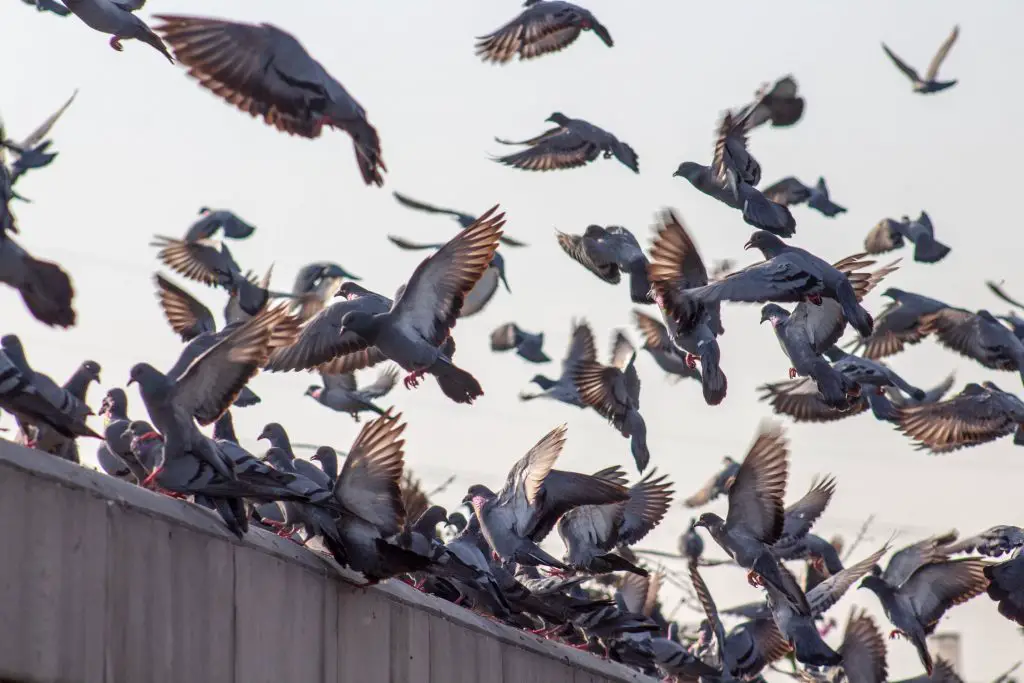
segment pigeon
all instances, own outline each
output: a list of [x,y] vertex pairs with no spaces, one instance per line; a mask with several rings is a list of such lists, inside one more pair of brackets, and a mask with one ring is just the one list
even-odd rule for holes
[[518,327],[515,323],[509,322],[498,327],[491,334],[491,350],[497,352],[515,350],[520,357],[532,363],[545,363],[551,360],[542,350],[544,336],[543,332],[537,334],[526,332]]
[[697,531],[695,526],[696,518],[691,518],[688,524],[687,529],[679,538],[678,545],[679,555],[685,558],[692,563],[698,563],[704,551],[705,544],[703,539]]
[[638,158],[633,148],[610,133],[582,119],[574,119],[556,111],[545,120],[557,126],[533,138],[518,142],[496,138],[497,142],[506,145],[529,145],[529,149],[493,159],[505,165],[529,171],[545,171],[577,168],[594,161],[601,155],[606,159],[614,157],[635,173],[639,173]]
[[[103,443],[99,447],[97,454],[100,465],[110,474],[110,466],[114,467],[123,472],[119,478],[133,478],[135,484],[140,484],[148,477],[152,470],[159,463],[149,462],[140,462],[131,449],[131,434],[126,434],[131,422],[127,412],[128,402],[126,393],[120,388],[113,388],[108,391],[101,404],[98,414],[104,421]],[[146,423],[147,429],[144,433],[153,432],[152,427]]]
[[900,375],[881,363],[854,355],[850,354],[835,346],[825,350],[825,354],[833,364],[833,368],[860,385],[874,387],[876,394],[883,395],[887,387],[894,387],[906,393],[915,401],[924,401],[927,397],[924,391],[907,383]]
[[531,59],[562,50],[576,41],[582,31],[593,31],[607,47],[613,47],[614,43],[609,32],[590,11],[564,0],[526,0],[523,11],[515,18],[492,33],[477,38],[476,53],[483,61],[495,64],[506,64],[518,55],[521,61]]
[[381,186],[386,167],[381,157],[380,141],[376,130],[368,121],[364,109],[326,69],[310,55],[294,36],[270,24],[257,25],[206,18],[175,15],[156,15],[163,23],[155,28],[171,47],[175,56],[201,85],[230,103],[286,133],[307,138],[318,138],[325,125],[345,130],[352,138],[357,162],[365,184]]
[[[285,458],[294,463],[294,468],[297,472],[323,488],[329,488],[336,478],[337,470],[336,454],[333,462],[326,461],[327,453],[318,448],[317,452],[320,456],[319,461],[325,466],[322,470],[311,463],[295,456],[289,436],[283,426],[275,421],[265,425],[257,440],[266,440],[275,448],[279,449]],[[334,472],[328,472],[329,467]]]
[[675,346],[686,353],[686,364],[693,369],[700,360],[702,392],[707,405],[718,405],[725,397],[728,385],[727,378],[720,366],[720,348],[716,338],[724,332],[721,322],[719,301],[703,303],[694,300],[687,295],[688,290],[706,285],[709,281],[706,269],[696,246],[684,225],[671,210],[664,210],[650,250],[650,263],[648,270],[652,295],[662,314],[670,339]]
[[883,219],[870,231],[865,239],[865,251],[871,254],[885,253],[903,247],[905,238],[914,244],[914,260],[921,263],[936,263],[948,255],[950,248],[934,238],[934,229],[927,213],[922,211],[919,217],[913,220],[904,215],[900,221],[887,218]]
[[1024,627],[1024,555],[1019,551],[1010,559],[984,568],[984,575],[989,581],[987,592],[990,598],[998,603],[998,610],[1000,614]]
[[933,674],[933,662],[925,638],[933,632],[938,622],[947,610],[984,592],[988,586],[988,580],[985,576],[986,563],[976,558],[924,562],[899,581],[892,570],[898,553],[890,562],[885,573],[875,567],[871,575],[864,578],[860,586],[876,594],[889,621],[896,627],[889,637],[904,636],[913,644],[928,675]]
[[726,455],[722,460],[723,468],[717,472],[697,491],[683,501],[684,506],[691,509],[706,505],[721,495],[727,495],[733,484],[741,464]]
[[535,566],[541,564],[566,570],[567,566],[543,551],[538,545],[551,531],[560,517],[578,506],[611,504],[627,500],[630,495],[621,484],[621,478],[609,476],[592,476],[552,469],[565,444],[566,426],[562,425],[552,430],[533,446],[510,470],[504,486],[496,495],[481,485],[470,486],[464,501],[470,503],[487,543],[502,560]]
[[[51,429],[44,424],[34,425],[24,424],[21,433],[26,439],[26,443],[31,442],[35,448],[73,462],[80,463],[79,452],[74,439],[70,439]],[[67,381],[61,387],[75,404],[83,417],[93,414],[87,403],[87,395],[89,387],[93,382],[100,383],[100,365],[93,360],[86,360],[81,364]]]
[[894,387],[885,387],[886,396],[895,407],[904,407],[918,405],[935,403],[943,399],[952,387],[955,381],[955,373],[950,373],[941,383],[928,390],[924,391],[924,397],[919,400],[913,397],[906,396],[898,389]]
[[973,360],[990,369],[1018,372],[1024,383],[1024,343],[989,312],[983,309],[976,313],[956,308],[945,308],[922,317],[920,330],[924,335],[934,334],[937,341],[947,348]]
[[942,547],[942,552],[949,555],[960,553],[976,553],[988,557],[1000,557],[1024,546],[1024,528],[1010,525],[996,525],[974,536],[962,539]]
[[729,511],[725,520],[713,513],[703,513],[697,518],[696,526],[706,528],[715,540],[738,565],[749,570],[748,579],[753,585],[759,576],[761,583],[771,583],[800,614],[810,614],[810,608],[805,596],[798,586],[788,585],[781,573],[779,561],[772,555],[770,547],[781,538],[784,528],[784,513],[783,500],[788,472],[788,453],[787,442],[781,427],[764,423],[738,471],[734,483],[728,492]]
[[991,281],[986,281],[986,285],[990,290],[994,294],[1002,300],[1017,308],[1024,308],[1024,304],[1022,304],[1007,294],[1002,287],[1002,282],[998,283]]
[[731,207],[742,211],[745,222],[760,229],[769,231],[782,237],[790,237],[795,234],[796,224],[787,207],[768,199],[755,185],[760,182],[761,174],[760,164],[747,152],[747,119],[756,108],[752,106],[736,117],[730,111],[724,115],[718,127],[714,153],[710,167],[691,161],[682,162],[672,176],[681,176],[699,190]]
[[937,80],[938,71],[952,46],[959,36],[959,26],[954,26],[953,30],[943,43],[933,58],[923,79],[916,70],[905,63],[882,42],[882,48],[900,71],[910,79],[913,84],[913,92],[923,94],[936,93],[951,87],[956,84],[958,80],[946,81]]
[[[14,162],[11,169],[10,185],[14,185],[23,174],[29,170],[48,166],[56,157],[58,153],[49,151],[50,141],[46,139],[50,131],[75,99],[78,93],[77,88],[64,104],[55,112],[48,117],[27,136],[18,142],[6,138],[0,125],[0,147],[4,147],[14,153]],[[60,6],[65,14],[71,14],[68,10]]]
[[540,374],[536,375],[530,380],[541,388],[542,392],[535,394],[519,393],[519,399],[525,401],[537,398],[548,398],[584,409],[586,405],[582,400],[573,379],[576,368],[582,362],[596,360],[596,347],[591,329],[585,321],[573,321],[569,347],[561,367],[561,375],[556,381]]
[[46,325],[65,328],[75,325],[77,316],[73,306],[75,292],[70,277],[58,264],[33,257],[8,235],[0,231],[0,281],[18,291],[25,305],[36,319]]
[[336,263],[321,261],[308,264],[300,269],[296,277],[292,292],[294,298],[293,311],[297,311],[301,320],[306,322],[322,310],[330,298],[334,296],[341,281],[345,279],[357,281],[361,279],[347,271]]
[[504,214],[495,206],[483,215],[475,225],[461,232],[417,267],[404,290],[388,312],[374,314],[357,310],[347,312],[341,320],[342,330],[356,334],[351,351],[374,346],[383,354],[411,373],[406,379],[406,387],[415,386],[422,374],[433,373],[446,396],[458,403],[470,403],[483,393],[479,383],[467,372],[456,367],[441,349],[457,319],[465,297],[484,273],[496,250],[504,221]]
[[[223,479],[234,479],[232,466],[209,440],[198,431],[196,421],[203,425],[212,424],[227,410],[242,388],[266,362],[272,347],[290,341],[295,330],[282,327],[283,333],[277,330],[288,314],[284,307],[267,309],[232,331],[194,359],[180,374],[172,372],[166,375],[147,363],[138,363],[131,368],[129,384],[138,383],[142,398],[153,423],[165,439],[164,450],[166,462],[185,458],[187,453],[201,460]],[[285,339],[274,339],[279,334]]]
[[[409,208],[426,212],[447,215],[455,219],[462,229],[467,228],[477,221],[477,216],[454,210],[435,206],[411,198],[396,191],[392,194],[399,203]],[[520,241],[504,235],[500,239],[501,244],[512,247],[525,247],[527,244]]]
[[858,288],[862,297],[883,276],[892,270],[892,266],[881,269],[877,274],[856,273],[858,269],[871,265],[872,261],[862,261],[863,254],[853,255],[831,265],[811,253],[799,248],[789,246],[772,233],[762,230],[754,233],[745,245],[745,249],[758,248],[766,260],[725,277],[721,280],[687,291],[688,296],[706,305],[713,301],[778,302],[809,302],[820,308],[824,297],[836,300],[842,309],[843,317],[864,337],[871,335],[873,323],[871,316],[859,303]]
[[[564,514],[558,521],[558,532],[567,549],[564,561],[576,569],[597,574],[623,570],[644,576],[649,575],[646,570],[635,565],[611,550],[618,546],[628,546],[637,543],[662,521],[670,506],[674,492],[666,474],[656,478],[656,470],[652,470],[629,489],[629,500],[616,503],[580,506]],[[593,476],[600,478],[610,478],[609,470],[602,470]]]
[[[277,534],[283,537],[291,537],[300,526],[306,534],[300,538],[304,546],[315,536],[328,537],[338,548],[343,543],[335,527],[332,513],[328,509],[313,504],[289,500],[276,502],[281,512],[281,526]],[[261,459],[276,470],[290,475],[295,478],[288,484],[290,489],[299,491],[311,499],[323,499],[330,495],[330,488],[326,489],[300,473],[295,466],[295,462],[281,449],[271,446]]]
[[835,490],[835,481],[833,477],[828,477],[814,481],[807,494],[784,510],[784,519],[782,535],[771,547],[773,554],[780,560],[801,559],[807,555],[807,550],[804,546],[803,541],[809,533],[812,526],[820,517],[830,502]]
[[809,207],[816,210],[825,216],[832,218],[841,213],[845,213],[847,209],[833,202],[830,198],[829,192],[824,177],[819,177],[816,186],[807,186],[795,177],[789,176],[767,187],[762,193],[767,199],[783,206],[791,206],[801,204],[806,202]]
[[67,16],[72,13],[60,3],[55,0],[21,0],[26,4],[34,6],[40,12],[49,12],[61,16]]
[[881,294],[893,300],[882,312],[876,320],[872,334],[854,341],[853,351],[857,352],[863,349],[862,354],[865,358],[876,360],[893,355],[904,350],[906,346],[917,344],[928,335],[921,331],[923,317],[930,313],[934,313],[950,307],[940,301],[896,288],[888,288]]
[[805,100],[797,95],[798,86],[795,80],[790,74],[779,79],[769,89],[766,84],[755,93],[755,101],[751,104],[735,110],[735,116],[750,108],[754,108],[747,117],[746,123],[748,131],[770,121],[773,127],[786,127],[794,125],[802,116],[805,104]]
[[159,36],[144,22],[133,13],[145,6],[145,0],[68,0],[63,4],[87,25],[95,30],[113,35],[108,44],[116,51],[123,52],[122,40],[136,39],[151,46],[162,54],[173,64],[174,60]]
[[[842,671],[848,683],[886,683],[888,676],[885,641],[873,619],[862,610],[852,608],[845,627],[843,639],[838,651],[842,659]],[[836,676],[832,676],[832,672],[828,672],[826,680],[841,680]]]
[[834,407],[825,401],[819,391],[817,382],[811,376],[763,384],[758,388],[761,393],[757,399],[771,404],[774,413],[787,416],[798,422],[824,423],[852,417],[861,414],[877,403],[881,407],[885,405],[884,398],[875,394],[863,393],[855,397],[847,397],[847,401],[839,407]]
[[1013,394],[1003,391],[990,381],[982,385],[969,382],[959,394],[950,399],[934,403],[899,408],[899,430],[914,441],[917,448],[940,454],[992,441],[1020,430],[1020,425],[1024,424],[1024,403]]
[[[790,605],[785,593],[766,583],[768,605],[773,619],[779,631],[792,647],[796,660],[810,666],[837,666],[842,660],[841,656],[829,647],[823,640],[814,623],[812,614],[801,614]],[[780,566],[780,573],[790,593],[801,591],[796,579],[784,566]]]
[[623,436],[631,439],[631,452],[639,472],[643,472],[651,459],[647,443],[647,431],[645,422],[639,411],[640,407],[639,399],[641,384],[635,365],[636,354],[634,350],[624,368],[614,365],[606,366],[595,360],[584,360],[577,363],[572,375],[572,380],[581,402],[609,421]]
[[611,648],[616,641],[630,634],[651,633],[661,629],[653,619],[633,610],[638,608],[642,609],[649,596],[649,584],[647,578],[633,574],[625,574],[619,581],[615,596],[615,604],[603,606],[587,612],[572,620],[574,625],[582,631],[588,643],[603,645],[605,656],[609,656]]
[[692,368],[688,362],[686,353],[682,351],[672,342],[667,329],[661,322],[634,308],[633,313],[635,323],[644,342],[641,348],[649,353],[660,368],[676,381],[685,378],[700,381],[701,377],[700,370],[696,368],[696,362]]
[[310,385],[304,394],[311,397],[319,403],[337,412],[349,413],[355,421],[359,422],[359,412],[370,411],[382,416],[385,411],[374,404],[372,400],[387,395],[397,382],[398,371],[393,367],[388,367],[379,374],[375,382],[359,388],[354,373],[331,375],[321,373],[322,386]]
[[630,295],[632,302],[640,304],[651,303],[650,288],[647,271],[648,261],[634,235],[622,226],[610,226],[606,228],[596,225],[589,225],[582,235],[577,235],[558,232],[557,237],[559,245],[568,256],[607,283],[615,285],[620,282],[622,272],[628,273],[630,278]]
[[186,233],[184,239],[188,242],[193,242],[203,239],[213,238],[219,229],[225,238],[238,239],[244,239],[250,237],[256,228],[240,218],[234,213],[228,210],[212,210],[207,207],[201,207],[199,211],[201,218],[192,225]]

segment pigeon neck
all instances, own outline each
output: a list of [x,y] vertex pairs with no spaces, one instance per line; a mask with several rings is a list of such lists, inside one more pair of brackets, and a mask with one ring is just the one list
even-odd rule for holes
[[78,368],[66,383],[63,388],[69,393],[80,400],[84,401],[89,387],[94,378],[83,368]]
[[232,417],[230,411],[226,411],[215,423],[213,437],[217,440],[221,440],[238,443],[237,437],[234,429]]

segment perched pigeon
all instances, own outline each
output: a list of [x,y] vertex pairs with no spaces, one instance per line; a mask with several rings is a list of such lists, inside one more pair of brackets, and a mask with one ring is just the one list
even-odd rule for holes
[[518,55],[520,60],[527,60],[564,49],[573,43],[584,30],[592,30],[609,48],[614,45],[611,35],[590,11],[564,0],[526,0],[524,10],[515,18],[492,33],[477,39],[476,54],[485,62],[505,64]]
[[521,329],[514,323],[509,322],[500,326],[491,333],[491,349],[496,352],[512,350],[514,349],[519,356],[532,363],[545,363],[551,360],[542,350],[544,336],[543,332],[535,334],[526,332]]
[[[134,477],[134,483],[141,484],[158,464],[153,462],[140,462],[131,449],[131,433],[126,434],[131,422],[127,412],[128,402],[126,393],[120,388],[113,388],[108,391],[101,404],[98,414],[104,421],[104,442],[100,445],[97,455],[99,463],[108,474],[113,474],[109,468],[113,467],[123,472],[118,478]],[[150,425],[148,432],[154,431]]]
[[636,353],[635,350],[624,367],[613,365],[605,366],[595,360],[579,361],[572,375],[573,382],[581,401],[611,423],[623,436],[631,439],[631,452],[639,472],[643,472],[650,460],[650,453],[648,449],[646,424],[640,413],[640,404],[639,400],[641,384],[635,365]]
[[885,253],[903,247],[905,238],[914,244],[914,260],[923,263],[935,263],[947,256],[951,248],[934,239],[934,229],[928,214],[922,211],[919,217],[913,221],[906,215],[899,221],[887,218],[879,222],[868,234],[865,240],[865,250],[871,254]]
[[[564,514],[558,522],[558,532],[568,550],[563,560],[576,569],[597,573],[602,573],[623,570],[646,576],[648,572],[611,551],[618,546],[628,546],[637,543],[662,521],[670,506],[674,492],[666,474],[655,478],[656,470],[652,470],[629,489],[629,499],[623,502],[600,505],[589,505],[578,507]],[[609,470],[603,470],[593,475],[600,478],[609,477]]]
[[790,74],[779,79],[769,88],[765,85],[756,92],[754,103],[736,110],[737,115],[752,106],[754,110],[749,114],[746,123],[748,129],[752,129],[770,121],[773,127],[788,127],[799,121],[802,116],[805,104],[804,99],[797,95],[798,86],[795,80]]
[[781,566],[769,548],[781,538],[784,528],[784,510],[783,501],[788,473],[788,454],[787,441],[781,428],[773,425],[763,425],[737,473],[735,481],[728,493],[729,511],[726,520],[713,513],[702,513],[695,524],[706,528],[715,540],[740,566],[749,570],[748,580],[753,584],[759,575],[761,583],[771,583],[777,591],[787,599],[800,614],[810,614],[810,609],[806,597],[797,585],[788,585],[781,573]]
[[1024,553],[1018,551],[1014,557],[994,565],[986,566],[984,570],[985,577],[990,581],[987,590],[989,596],[998,603],[998,613],[1024,627]]
[[347,312],[340,321],[343,331],[355,333],[351,351],[374,346],[383,354],[411,373],[406,379],[406,386],[415,386],[422,375],[429,373],[434,374],[445,394],[457,403],[470,403],[483,393],[479,383],[470,374],[454,365],[441,349],[457,319],[465,297],[481,277],[495,254],[505,216],[495,206],[483,215],[475,225],[461,232],[417,267],[404,290],[389,311],[375,314],[357,310]]
[[383,416],[384,410],[374,404],[373,400],[388,394],[397,382],[398,371],[393,367],[388,367],[379,374],[377,380],[371,384],[359,388],[354,373],[333,375],[321,373],[322,386],[312,385],[307,388],[305,395],[310,396],[319,403],[335,411],[348,413],[358,422],[360,412],[369,411]]
[[622,271],[629,274],[631,300],[635,303],[651,303],[650,290],[647,273],[648,261],[634,235],[626,228],[619,226],[610,226],[606,228],[596,225],[589,225],[582,235],[577,235],[558,232],[557,237],[559,245],[566,254],[602,280],[611,284],[616,284],[620,282]]
[[728,385],[727,378],[720,366],[720,348],[716,338],[724,332],[721,322],[719,301],[703,303],[688,297],[688,290],[707,285],[709,281],[704,263],[694,242],[683,224],[670,209],[662,214],[650,252],[650,263],[648,270],[652,295],[662,314],[669,337],[674,345],[685,352],[686,365],[692,369],[700,361],[703,396],[707,405],[718,405],[725,397]]
[[[326,451],[318,449],[319,459],[325,469],[321,470],[311,463],[295,456],[289,436],[283,426],[275,421],[265,425],[257,440],[267,440],[271,446],[280,450],[286,459],[294,462],[294,468],[298,472],[318,485],[328,489],[336,478],[337,472],[336,459],[332,462],[326,459]],[[333,473],[327,470],[334,469]]]
[[938,92],[953,86],[958,81],[941,81],[937,80],[938,71],[952,46],[959,36],[959,26],[954,26],[953,30],[943,43],[933,58],[924,77],[919,76],[917,71],[905,63],[882,42],[883,49],[899,70],[911,80],[913,84],[914,93],[927,94]]
[[740,468],[740,463],[725,455],[722,460],[723,468],[717,472],[697,491],[682,502],[688,508],[695,508],[703,506],[720,496],[728,493],[735,481],[736,476]]
[[[396,191],[392,194],[398,202],[409,208],[426,212],[451,216],[464,229],[469,227],[477,220],[476,216],[451,209],[434,206],[411,198]],[[504,235],[499,239],[502,245],[513,247],[523,247],[528,245],[520,241]]]
[[[758,248],[767,260],[734,273],[720,280],[685,292],[688,296],[706,305],[716,301],[768,302],[810,302],[820,309],[824,298],[834,299],[841,307],[843,316],[863,337],[871,334],[873,323],[871,316],[859,303],[858,289],[861,297],[894,267],[887,267],[874,274],[855,272],[874,262],[861,260],[862,254],[847,257],[833,265],[802,249],[789,246],[770,232],[757,230],[743,248]],[[828,330],[835,334],[833,325]]]
[[580,397],[573,378],[577,367],[582,362],[596,360],[596,347],[591,329],[585,321],[577,322],[573,321],[569,347],[561,367],[561,376],[555,381],[543,375],[537,374],[530,380],[541,388],[542,392],[537,394],[520,393],[519,398],[525,401],[537,398],[549,398],[581,408],[587,407]]
[[184,239],[191,242],[214,237],[218,230],[222,231],[224,238],[243,239],[250,237],[256,228],[240,218],[234,213],[228,210],[212,210],[207,207],[201,207],[199,211],[201,218],[192,225],[186,233]]
[[308,264],[300,269],[296,277],[292,292],[295,302],[293,306],[302,321],[309,320],[323,309],[329,299],[336,294],[339,284],[345,279],[358,281],[360,278],[350,273],[336,263],[321,261]]
[[833,202],[830,198],[828,189],[824,178],[820,176],[815,186],[809,186],[805,185],[795,177],[789,176],[775,183],[763,190],[764,197],[785,207],[806,203],[811,208],[830,218],[847,211],[847,209]]
[[319,137],[325,125],[346,130],[352,137],[357,162],[366,185],[383,185],[384,165],[377,131],[367,120],[366,113],[356,100],[305,49],[294,36],[270,24],[257,25],[213,19],[175,15],[156,15],[164,23],[156,28],[172,48],[175,56],[203,86],[240,109],[287,133],[308,138]]
[[72,13],[60,3],[55,0],[21,0],[26,4],[34,6],[40,12],[49,12],[61,16],[67,16]]
[[927,336],[921,329],[923,317],[950,307],[940,301],[895,288],[888,288],[881,294],[893,300],[881,313],[875,323],[872,334],[857,340],[854,346],[854,352],[864,349],[862,355],[866,358],[876,360],[893,355],[904,350],[905,346],[917,344]]
[[601,155],[606,159],[614,157],[635,173],[639,173],[638,158],[633,148],[610,133],[582,119],[570,118],[559,112],[555,112],[545,120],[557,126],[536,137],[519,142],[514,142],[496,138],[499,143],[507,145],[526,145],[528,149],[510,155],[494,158],[501,163],[524,170],[544,171],[577,168],[594,161]]
[[145,0],[68,0],[63,4],[87,25],[95,30],[113,35],[108,44],[118,52],[124,51],[120,40],[136,39],[151,46],[162,54],[173,64],[174,60],[159,36],[133,13],[145,5]]
[[1012,394],[1001,390],[993,383],[987,382],[983,385],[969,382],[958,395],[950,399],[935,403],[899,408],[899,429],[915,442],[916,447],[939,454],[992,441],[1020,430],[1020,426],[1024,424],[1024,402]]
[[1024,547],[1024,528],[1010,525],[996,525],[974,536],[962,539],[942,547],[943,552],[950,555],[961,552],[968,553],[976,553],[988,557],[998,557],[1010,553],[1019,548]]
[[[74,439],[70,439],[44,424],[24,425],[22,431],[24,436],[38,449],[76,463],[80,463],[79,452]],[[93,360],[86,360],[81,364],[67,381],[61,387],[76,404],[83,415],[90,415],[94,412],[88,407],[87,395],[90,384],[100,382],[100,365]]]
[[641,348],[649,353],[660,368],[677,381],[684,378],[700,381],[701,377],[700,370],[696,368],[696,362],[691,369],[687,354],[674,345],[670,337],[667,329],[660,321],[634,308],[633,313],[635,323],[644,342]]
[[956,308],[945,308],[922,317],[920,331],[925,335],[934,334],[940,344],[991,369],[1018,372],[1024,383],[1024,343],[988,311],[982,309],[976,313]]
[[0,231],[0,281],[18,291],[28,309],[36,319],[47,325],[68,328],[76,323],[76,313],[73,307],[74,289],[67,273],[55,263],[34,258],[11,238]]

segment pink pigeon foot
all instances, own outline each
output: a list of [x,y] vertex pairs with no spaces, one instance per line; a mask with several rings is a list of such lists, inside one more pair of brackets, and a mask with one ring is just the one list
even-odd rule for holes
[[907,637],[906,633],[899,629],[895,629],[890,632],[889,639],[894,639],[905,638]]
[[789,378],[792,379],[796,378],[798,374],[796,369],[791,367],[788,372]]
[[749,584],[754,587],[761,587],[764,585],[763,580],[755,571],[751,570],[748,572],[747,579]]
[[403,383],[407,389],[418,387],[420,378],[426,374],[426,370],[417,370],[412,372],[404,378]]
[[120,37],[115,35],[110,39],[109,43],[112,48],[116,51],[121,52],[123,51],[123,46],[120,41]]
[[688,368],[692,370],[696,369],[697,364],[698,356],[687,352],[685,358],[685,362]]

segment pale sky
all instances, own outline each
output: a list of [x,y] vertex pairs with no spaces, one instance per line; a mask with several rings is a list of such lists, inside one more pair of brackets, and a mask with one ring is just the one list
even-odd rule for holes
[[[474,37],[490,32],[519,12],[518,2],[392,0],[376,3],[283,3],[272,0],[152,0],[141,13],[183,13],[274,24],[292,33],[363,105],[380,134],[388,172],[383,190],[362,185],[347,134],[330,130],[314,142],[283,135],[217,99],[148,46],[129,40],[120,54],[75,17],[59,18],[9,0],[0,7],[0,113],[11,137],[22,138],[79,87],[78,98],[51,134],[60,157],[48,168],[30,173],[16,188],[35,203],[15,205],[26,249],[62,263],[74,278],[79,325],[68,331],[47,328],[32,319],[13,290],[0,290],[5,331],[21,335],[33,366],[62,380],[86,357],[102,363],[104,384],[88,397],[95,407],[108,387],[125,385],[131,364],[143,360],[167,369],[181,348],[154,299],[152,234],[182,235],[201,206],[231,209],[258,228],[250,240],[230,244],[241,265],[261,272],[274,262],[274,287],[288,289],[298,268],[312,260],[331,259],[364,278],[364,284],[390,295],[424,255],[400,251],[385,239],[388,232],[428,242],[451,238],[456,223],[400,207],[390,191],[474,213],[499,202],[508,215],[507,234],[530,243],[530,249],[504,249],[512,295],[501,289],[484,312],[456,325],[457,363],[476,375],[487,393],[472,408],[448,402],[432,380],[412,392],[399,386],[390,397],[408,420],[406,462],[430,487],[454,472],[458,481],[439,502],[453,507],[474,481],[499,486],[509,466],[552,427],[567,421],[570,435],[560,467],[589,471],[618,462],[635,474],[627,442],[594,413],[548,402],[521,403],[515,396],[536,371],[558,375],[558,360],[544,368],[489,351],[488,332],[507,320],[546,334],[546,352],[561,360],[572,315],[590,320],[605,360],[613,328],[631,326],[628,288],[605,285],[559,251],[554,231],[581,232],[589,223],[625,225],[647,246],[656,211],[673,206],[693,231],[706,261],[727,257],[754,260],[740,250],[752,230],[739,215],[671,175],[681,160],[708,161],[721,110],[745,103],[760,84],[792,72],[807,103],[804,118],[792,129],[759,128],[749,142],[768,183],[792,174],[809,184],[824,174],[834,199],[850,211],[832,220],[798,206],[796,243],[832,261],[861,250],[865,234],[879,219],[927,210],[951,254],[937,266],[908,260],[885,283],[966,307],[1007,311],[982,283],[1005,278],[1008,291],[1024,298],[1019,254],[1024,242],[1012,204],[1016,195],[1024,102],[1006,81],[1024,60],[1017,29],[1024,17],[1020,0],[903,2],[786,0],[722,3],[588,1],[616,41],[610,50],[589,32],[563,53],[501,67],[486,65],[473,56]],[[898,544],[953,527],[968,535],[998,523],[1024,524],[1020,491],[1022,454],[1007,440],[939,458],[915,451],[893,428],[866,415],[835,424],[791,427],[790,501],[803,494],[815,474],[835,474],[839,489],[816,532],[851,537],[870,513],[879,519],[854,559],[873,551],[899,528]],[[769,408],[755,399],[757,385],[786,378],[787,362],[755,306],[726,305],[721,346],[730,394],[720,407],[705,406],[697,383],[672,384],[645,354],[638,361],[653,466],[672,475],[681,499],[704,482],[726,453],[741,457]],[[525,138],[543,131],[553,110],[590,120],[631,144],[639,154],[640,176],[611,160],[587,168],[541,174],[509,169],[487,158],[502,151],[492,137]],[[264,403],[234,413],[240,436],[251,441],[270,420],[282,421],[295,441],[348,446],[359,425],[301,395],[315,375],[259,375],[252,384]],[[992,679],[1024,652],[1016,628],[983,596],[951,611],[938,630],[963,632],[965,674],[970,682]],[[990,372],[927,341],[891,361],[909,382],[929,389],[955,368],[958,382],[994,380],[1007,390],[1020,390],[1016,374]],[[881,40],[921,73],[956,22],[962,31],[939,75],[961,83],[938,95],[918,96],[880,49]],[[756,598],[739,571],[725,568],[705,572],[720,606]],[[642,546],[672,550],[691,513],[677,504]],[[890,675],[894,680],[921,672],[912,647],[903,640],[889,646]],[[852,604],[866,604],[888,632],[874,595],[855,591],[832,611],[842,625]],[[171,275],[220,315],[224,294]],[[137,394],[129,391],[131,416],[146,417]],[[876,291],[866,303],[877,314],[883,302]],[[92,443],[80,444],[91,462]]]

